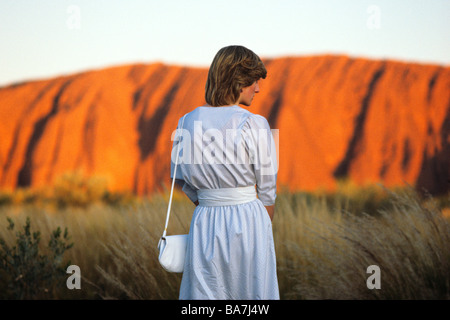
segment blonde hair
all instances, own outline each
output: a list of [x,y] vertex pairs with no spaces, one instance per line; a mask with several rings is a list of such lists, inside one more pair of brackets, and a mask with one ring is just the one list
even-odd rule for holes
[[230,105],[236,103],[240,95],[240,90],[245,87],[249,86],[261,78],[266,79],[267,71],[260,58],[252,51],[242,46],[228,46],[219,50],[215,56],[209,70],[205,88],[205,99],[208,104],[212,106],[217,106]]

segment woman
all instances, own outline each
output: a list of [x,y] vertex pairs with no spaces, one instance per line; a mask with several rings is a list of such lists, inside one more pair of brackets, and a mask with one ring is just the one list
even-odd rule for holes
[[[197,108],[179,120],[177,132],[182,134],[182,139],[174,139],[172,158],[175,159],[177,145],[181,142],[176,178],[186,194],[196,206],[190,226],[188,245],[179,299],[279,299],[275,254],[272,229],[276,191],[277,164],[274,141],[267,119],[250,112],[238,105],[250,106],[255,94],[259,92],[258,80],[266,78],[267,71],[259,57],[249,49],[241,46],[228,46],[218,51],[210,67],[205,89],[206,105]],[[173,176],[174,159],[170,171]]]

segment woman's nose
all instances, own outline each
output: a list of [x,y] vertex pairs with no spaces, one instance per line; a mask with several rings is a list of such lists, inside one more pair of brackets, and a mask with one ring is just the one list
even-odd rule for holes
[[259,85],[256,81],[255,89],[255,93],[258,93],[260,90]]

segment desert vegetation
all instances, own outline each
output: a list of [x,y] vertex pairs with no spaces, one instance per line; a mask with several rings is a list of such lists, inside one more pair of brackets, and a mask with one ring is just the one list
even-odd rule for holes
[[[279,192],[273,225],[281,299],[450,299],[450,220],[445,214],[450,206],[449,196],[433,197],[418,193],[412,188],[386,189],[381,186],[358,187],[346,181],[334,192]],[[149,197],[137,197],[127,193],[109,192],[101,181],[68,174],[58,180],[53,186],[39,190],[18,190],[0,193],[0,294],[2,299],[177,299],[181,275],[168,273],[161,268],[157,259],[157,244],[163,230],[168,198],[168,192],[157,193]],[[174,197],[168,234],[187,233],[194,205],[178,190]],[[65,271],[69,264],[80,266],[82,288],[69,290],[65,280],[71,275]],[[369,289],[367,267],[379,266],[381,289]]]

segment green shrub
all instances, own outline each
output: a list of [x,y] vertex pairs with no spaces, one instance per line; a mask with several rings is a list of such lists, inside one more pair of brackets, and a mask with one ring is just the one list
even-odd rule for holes
[[[62,263],[64,253],[73,246],[73,243],[68,244],[69,238],[67,227],[63,234],[59,227],[52,232],[47,248],[48,253],[47,255],[40,253],[40,245],[41,235],[39,231],[31,232],[31,224],[28,216],[23,231],[16,232],[16,244],[12,247],[7,244],[4,238],[0,237],[0,283],[0,287],[5,288],[0,294],[0,298],[5,299],[32,299],[41,298],[52,295],[52,292],[58,284],[66,284],[63,280],[67,275],[65,271],[70,262],[63,268]],[[13,231],[15,226],[14,221],[7,216],[8,224],[7,230]]]

